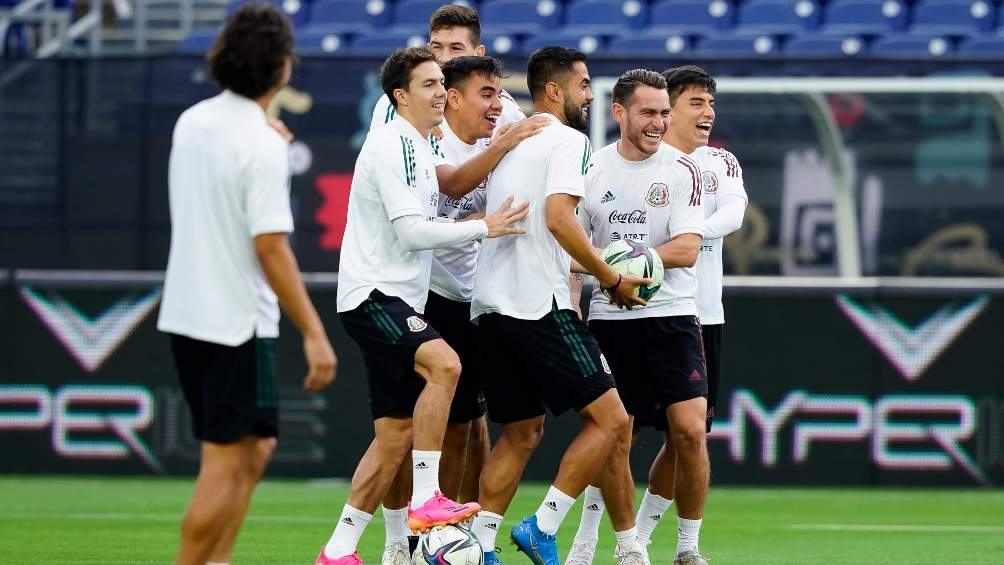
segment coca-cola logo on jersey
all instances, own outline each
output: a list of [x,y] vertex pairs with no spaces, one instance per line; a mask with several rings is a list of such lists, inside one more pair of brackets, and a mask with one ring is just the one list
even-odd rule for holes
[[609,223],[632,224],[643,224],[647,222],[647,210],[636,209],[629,212],[622,212],[615,210],[611,212],[608,219]]

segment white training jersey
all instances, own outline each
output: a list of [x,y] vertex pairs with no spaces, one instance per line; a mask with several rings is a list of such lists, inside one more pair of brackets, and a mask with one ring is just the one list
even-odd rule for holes
[[[748,200],[743,181],[742,169],[736,157],[727,150],[705,146],[696,150],[691,156],[698,163],[702,170],[703,197],[705,217],[709,218],[718,211],[721,204],[732,198],[741,199],[744,209]],[[698,281],[698,291],[697,298],[698,314],[702,325],[724,324],[725,320],[722,300],[723,278],[723,261],[722,257],[724,237],[728,233],[720,233],[716,239],[704,239],[696,266]],[[732,222],[735,226],[741,224],[741,215]]]
[[227,346],[236,346],[254,337],[277,337],[280,314],[277,298],[264,276],[255,251],[254,237],[262,234],[291,232],[289,145],[268,125],[265,113],[255,101],[226,90],[219,95],[196,104],[180,115],[173,132],[168,178],[169,202],[172,228],[170,250],[158,323],[159,330]]
[[[701,235],[704,218],[700,180],[701,172],[697,164],[682,152],[665,144],[652,156],[642,161],[627,161],[617,151],[617,141],[593,154],[593,165],[586,177],[586,193],[578,212],[579,219],[595,247],[602,249],[614,241],[631,239],[644,241],[654,248],[681,234],[690,233]],[[695,296],[697,292],[697,276],[694,267],[666,269],[663,284],[644,308],[620,309],[604,297],[598,285],[594,285],[588,319],[622,319],[690,315],[697,315]]]
[[480,252],[472,308],[472,317],[493,312],[524,320],[538,320],[552,310],[552,303],[556,302],[558,309],[571,309],[568,279],[571,259],[547,228],[545,200],[551,194],[567,194],[578,197],[584,195],[584,176],[590,165],[591,148],[588,138],[580,132],[562,124],[554,115],[546,114],[552,122],[536,135],[525,140],[504,156],[489,178],[487,208],[494,211],[512,194],[514,205],[529,202],[529,212],[526,218],[514,225],[526,231],[525,235],[485,240]]
[[428,296],[432,250],[408,251],[398,239],[392,223],[396,219],[411,215],[420,215],[424,219],[433,219],[437,214],[440,194],[435,170],[436,158],[429,140],[417,131],[409,121],[397,120],[370,132],[357,158],[350,191],[346,229],[341,250],[337,291],[337,312],[355,310],[374,290],[400,298],[418,312],[422,314]]
[[[451,300],[469,302],[473,299],[473,291],[480,241],[476,240],[455,246],[434,250],[432,263],[430,288],[433,292]],[[453,198],[444,194],[440,195],[437,221],[457,221],[485,209],[487,180],[462,198]],[[474,144],[468,144],[459,138],[449,127],[445,120],[440,127],[444,136],[438,142],[438,148],[443,154],[442,164],[456,167],[481,153],[487,147],[488,139],[477,139]]]
[[[504,90],[500,92],[500,97],[502,104],[502,111],[496,123],[496,129],[506,124],[518,121],[525,118],[525,116],[514,98]],[[395,119],[397,115],[396,110],[390,102],[389,97],[385,94],[380,97],[375,105],[371,118],[370,131]]]

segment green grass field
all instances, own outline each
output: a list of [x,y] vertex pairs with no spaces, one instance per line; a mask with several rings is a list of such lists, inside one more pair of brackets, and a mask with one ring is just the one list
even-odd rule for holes
[[[1004,491],[981,490],[728,488],[720,487],[712,490],[701,538],[701,550],[716,564],[1004,564]],[[0,477],[0,564],[117,564],[170,563],[177,543],[177,525],[192,488],[192,480],[145,478],[140,479]],[[236,549],[234,564],[311,564],[319,548],[327,539],[347,494],[346,483],[333,481],[266,481],[259,487]],[[524,484],[508,514],[504,532],[519,518],[536,510],[546,485]],[[670,565],[675,545],[675,519],[662,524],[649,551],[654,565]],[[383,522],[378,514],[370,526],[359,551],[367,564],[379,564],[383,537]],[[612,564],[613,536],[608,523],[603,524],[596,565]],[[577,526],[580,505],[576,505],[558,536],[564,553]],[[499,535],[506,565],[530,563],[511,548],[504,533]]]

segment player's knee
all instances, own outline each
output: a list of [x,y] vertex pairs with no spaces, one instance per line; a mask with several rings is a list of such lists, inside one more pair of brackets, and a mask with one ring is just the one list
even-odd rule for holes
[[251,463],[247,470],[248,478],[254,482],[258,482],[261,478],[270,460],[277,448],[277,438],[274,437],[260,438],[256,443],[254,451],[254,455],[251,459]]
[[543,419],[538,419],[531,422],[517,424],[506,426],[503,431],[509,443],[516,449],[523,452],[533,452],[541,442],[544,432]]
[[698,451],[704,447],[706,440],[706,432],[704,420],[689,422],[687,424],[675,427],[672,434],[673,440],[673,445],[677,452],[694,452]]

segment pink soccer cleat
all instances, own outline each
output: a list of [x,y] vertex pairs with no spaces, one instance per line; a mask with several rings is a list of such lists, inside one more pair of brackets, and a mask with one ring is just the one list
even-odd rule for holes
[[364,563],[358,555],[358,551],[354,552],[350,555],[341,557],[336,559],[326,557],[323,546],[314,564],[315,565],[364,565]]
[[408,517],[409,528],[413,531],[425,531],[437,526],[459,523],[472,517],[481,509],[480,505],[476,503],[470,503],[460,504],[450,499],[437,491],[432,498],[419,508],[414,509],[409,506]]

